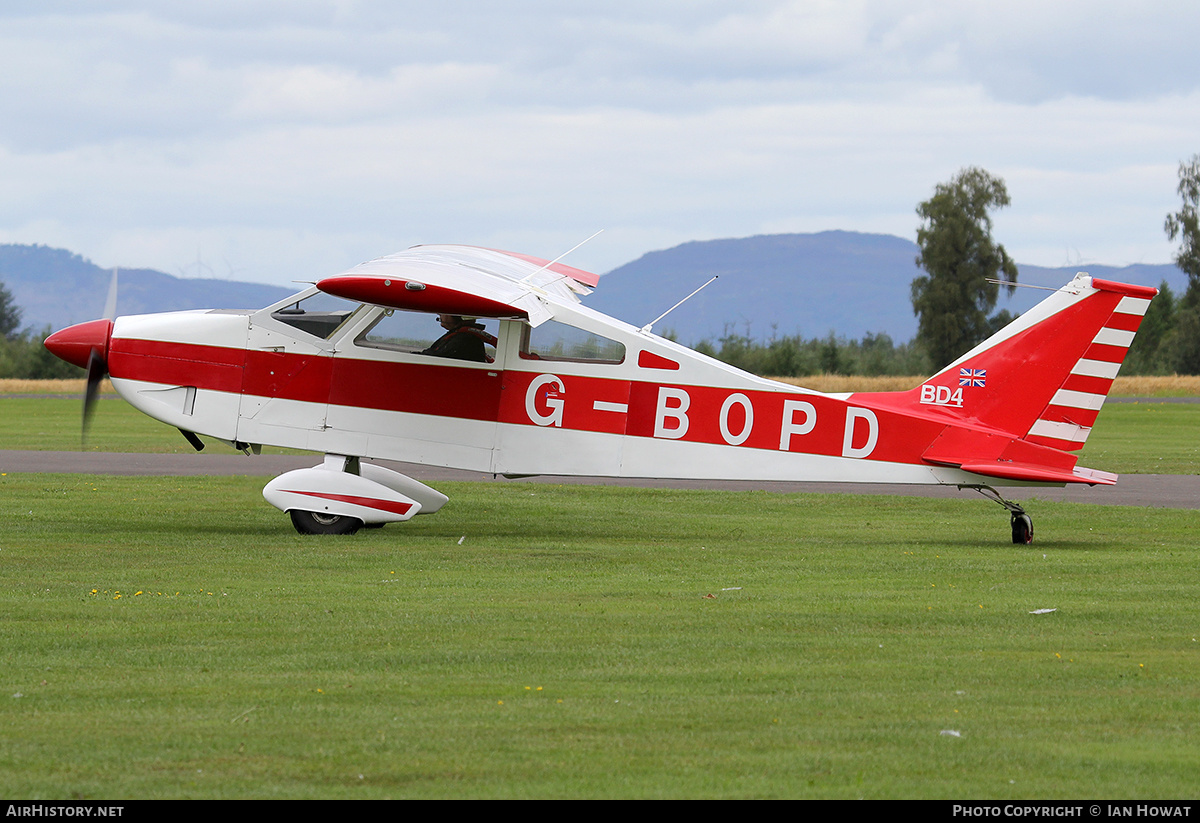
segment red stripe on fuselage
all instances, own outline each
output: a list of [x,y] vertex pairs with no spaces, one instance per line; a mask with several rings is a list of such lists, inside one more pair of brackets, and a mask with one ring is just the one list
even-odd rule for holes
[[397,363],[339,357],[334,359],[332,384],[328,383],[325,396],[330,404],[420,414],[479,420],[495,420],[501,387],[500,372],[495,369],[448,365],[441,358],[430,358],[432,363]]
[[240,392],[243,384],[243,370],[247,357],[246,349],[123,338],[112,338],[108,363],[110,375],[115,378],[139,380],[170,385],[183,385],[234,393]]
[[329,397],[334,359],[327,355],[300,355],[269,351],[253,350],[247,352],[244,378],[240,391],[262,397],[279,397],[307,402],[325,403]]
[[[425,415],[567,429],[763,449],[842,456],[847,448],[846,428],[851,425],[850,449],[863,449],[874,426],[864,417],[854,418],[849,409],[871,409],[878,425],[871,459],[919,463],[921,454],[949,421],[918,417],[872,403],[854,403],[818,395],[648,382],[554,373],[552,360],[541,363],[546,372],[507,371],[431,358],[429,363],[390,362],[323,355],[303,355],[123,339],[113,347],[122,354],[113,376],[143,381],[307,402]],[[687,395],[687,409],[680,408],[676,394],[664,401],[664,391]],[[550,401],[562,405],[559,417]]]

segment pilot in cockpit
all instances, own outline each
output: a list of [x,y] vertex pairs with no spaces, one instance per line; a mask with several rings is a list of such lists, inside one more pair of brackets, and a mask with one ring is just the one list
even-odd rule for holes
[[458,315],[438,314],[438,322],[447,331],[429,347],[420,352],[422,354],[478,362],[490,362],[484,345],[496,346],[496,338],[487,332],[482,324]]

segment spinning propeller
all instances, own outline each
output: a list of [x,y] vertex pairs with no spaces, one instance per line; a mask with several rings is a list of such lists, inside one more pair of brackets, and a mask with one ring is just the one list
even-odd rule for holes
[[107,363],[110,338],[116,313],[117,285],[118,280],[117,269],[114,268],[105,304],[103,319],[78,324],[56,332],[46,339],[45,345],[53,354],[66,361],[86,369],[87,379],[83,410],[82,437],[85,441],[87,431],[101,383],[108,373]]

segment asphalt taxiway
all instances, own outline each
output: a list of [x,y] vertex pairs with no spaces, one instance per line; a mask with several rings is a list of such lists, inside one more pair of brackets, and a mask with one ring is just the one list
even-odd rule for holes
[[[290,470],[320,464],[321,455],[257,455],[197,453],[163,454],[0,450],[0,473],[38,472],[138,476],[198,476],[207,475],[273,477]],[[1115,486],[1027,487],[1004,487],[1001,494],[1012,500],[1036,499],[1097,504],[1200,509],[1200,475],[1163,475],[1123,474]],[[870,484],[752,481],[637,479],[541,476],[519,479],[523,482],[693,489],[760,490],[775,492],[838,493],[924,497],[953,497],[972,493],[953,486],[920,486],[889,484]],[[423,482],[456,481],[515,482],[489,474],[389,461],[375,461]]]

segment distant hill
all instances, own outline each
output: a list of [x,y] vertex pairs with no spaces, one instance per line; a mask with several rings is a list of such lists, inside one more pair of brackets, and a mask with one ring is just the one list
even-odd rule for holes
[[[641,327],[717,273],[721,278],[654,327],[657,332],[673,330],[685,345],[721,338],[726,329],[758,339],[780,336],[824,337],[830,332],[855,340],[867,333],[886,333],[897,343],[912,339],[918,327],[911,308],[910,285],[920,271],[914,263],[919,250],[913,241],[889,235],[830,231],[812,234],[785,234],[686,243],[671,249],[649,253],[602,276],[596,292],[585,299],[585,304]],[[100,317],[112,272],[68,251],[41,246],[0,245],[0,276],[22,308],[24,327],[64,326]],[[258,308],[280,300],[299,289],[224,280],[180,278],[153,270],[120,269],[118,314],[132,314],[195,308]],[[1020,266],[1020,283],[1057,287],[1071,279],[1080,267],[1097,277],[1156,286],[1165,279],[1179,295],[1186,287],[1186,277],[1175,265],[1139,265],[1120,268],[1094,265],[1057,268]],[[1045,296],[1043,291],[1019,288],[1011,301],[1002,297],[999,307],[1022,313]]]
[[[39,330],[48,325],[56,329],[102,316],[112,272],[68,251],[41,246],[0,244],[0,281],[5,284],[22,310],[22,326]],[[121,268],[119,272],[118,313],[123,315],[200,308],[260,308],[284,298],[300,289],[224,280],[180,278],[154,270]]]
[[[715,274],[721,278],[655,326],[655,331],[674,330],[682,343],[694,344],[704,339],[718,339],[728,330],[758,339],[780,336],[822,337],[833,331],[839,336],[856,339],[867,333],[886,333],[899,343],[915,336],[917,323],[911,307],[910,284],[921,272],[914,262],[920,250],[914,242],[890,235],[829,231],[812,234],[765,235],[746,238],[690,242],[667,250],[652,252],[603,276],[595,293],[584,300],[588,305],[639,326],[649,322]],[[1186,277],[1175,265],[1139,265],[1120,268],[1096,265],[1058,268],[1019,266],[1021,283],[1058,287],[1072,278],[1078,269],[1098,277],[1156,286],[1165,279],[1178,294],[1186,287]],[[1003,296],[998,306],[1019,314],[1041,300],[1047,293],[1033,289],[1018,289],[1011,300]]]

